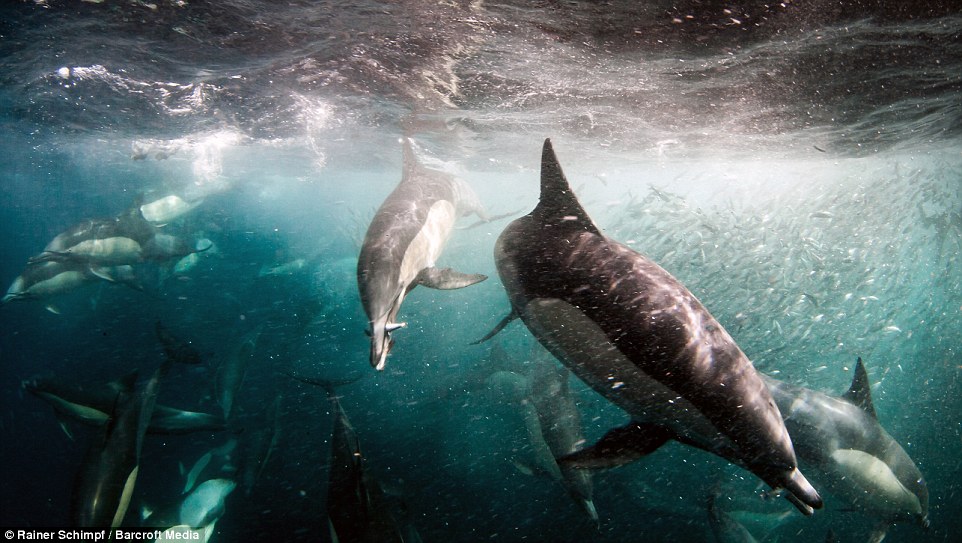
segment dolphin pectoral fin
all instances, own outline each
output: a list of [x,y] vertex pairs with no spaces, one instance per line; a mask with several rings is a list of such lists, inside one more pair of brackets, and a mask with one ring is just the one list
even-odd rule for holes
[[486,342],[502,330],[512,321],[518,317],[518,315],[513,309],[509,314],[502,319],[495,327],[482,338],[471,343],[471,345],[477,345]]
[[675,437],[674,432],[662,426],[646,423],[639,423],[634,421],[625,426],[611,430],[593,446],[557,459],[558,464],[563,467],[586,469],[604,469],[616,467],[630,463],[653,452],[666,442]]
[[430,288],[442,290],[447,290],[463,288],[485,280],[488,276],[481,274],[468,274],[456,271],[450,268],[437,268],[432,267],[421,270],[415,279],[414,283]]
[[389,333],[405,327],[408,325],[405,321],[400,323],[387,323],[385,326],[385,331]]
[[92,266],[88,268],[91,273],[97,277],[103,280],[110,282],[116,282],[116,280],[109,272],[109,268],[105,267],[97,266]]

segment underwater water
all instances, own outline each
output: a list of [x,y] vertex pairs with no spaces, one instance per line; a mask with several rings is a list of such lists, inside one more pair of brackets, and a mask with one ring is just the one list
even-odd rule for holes
[[[12,299],[0,308],[0,527],[67,526],[85,453],[103,437],[101,431],[61,417],[26,384],[47,378],[90,389],[139,370],[139,390],[166,356],[155,323],[200,352],[201,364],[174,364],[160,384],[158,404],[221,416],[225,368],[242,363],[225,430],[146,435],[126,525],[139,525],[143,511],[178,503],[194,461],[214,448],[233,445],[218,474],[237,483],[217,513],[214,541],[329,541],[328,502],[335,407],[323,389],[298,379],[335,381],[338,403],[357,434],[368,475],[378,481],[380,501],[411,540],[436,541],[712,541],[709,501],[762,541],[865,541],[887,526],[889,541],[951,541],[962,531],[962,24],[958,2],[658,2],[392,1],[312,2],[125,0],[90,1],[6,1],[0,9],[0,280],[10,285],[58,234],[88,219],[115,217],[172,194],[196,205],[155,229],[196,247],[195,259],[155,258],[132,266],[130,281],[108,281],[90,272],[75,289],[41,299]],[[539,446],[530,436],[533,400],[513,388],[555,363],[521,322],[514,322],[488,342],[473,346],[511,309],[492,253],[503,229],[538,203],[541,144],[549,136],[574,193],[602,232],[661,264],[705,304],[761,373],[836,397],[850,388],[857,358],[864,360],[877,420],[912,459],[928,483],[928,526],[886,518],[823,490],[825,508],[806,518],[753,474],[709,453],[673,441],[630,465],[592,472],[595,524],[556,479],[530,468]],[[478,226],[472,216],[458,222],[437,264],[489,278],[457,291],[416,288],[405,298],[384,372],[369,364],[368,322],[358,293],[357,260],[364,235],[378,207],[402,179],[402,138],[410,138],[423,165],[469,183],[491,215],[510,215]],[[584,445],[629,422],[628,415],[572,376],[567,387],[580,415]]]

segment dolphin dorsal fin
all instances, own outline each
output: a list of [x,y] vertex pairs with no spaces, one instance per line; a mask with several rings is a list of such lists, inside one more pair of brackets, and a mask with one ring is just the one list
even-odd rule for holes
[[402,183],[416,177],[416,173],[423,169],[423,167],[414,150],[414,144],[410,138],[403,138],[402,153]]
[[553,149],[550,139],[546,139],[543,146],[541,169],[541,185],[539,203],[534,212],[540,214],[545,225],[554,225],[564,223],[575,224],[587,230],[600,235],[599,231],[579,202],[573,192],[561,168]]
[[874,419],[878,419],[872,402],[870,386],[866,370],[861,358],[858,358],[852,383],[848,391],[841,397],[860,408],[868,414]]

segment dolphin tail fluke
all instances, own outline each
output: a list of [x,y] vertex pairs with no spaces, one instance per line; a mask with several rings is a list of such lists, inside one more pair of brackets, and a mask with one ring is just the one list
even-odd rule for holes
[[460,289],[480,282],[485,280],[488,276],[481,274],[469,274],[456,271],[450,268],[431,268],[422,269],[415,280],[416,284],[435,289],[444,290]]
[[489,332],[482,338],[471,343],[471,345],[477,345],[488,341],[506,327],[511,322],[519,316],[513,311],[506,316]]
[[329,396],[334,395],[337,387],[351,384],[361,379],[361,375],[347,379],[326,379],[302,377],[293,373],[281,372],[284,375],[303,383],[324,388],[327,392]]
[[653,452],[666,442],[675,437],[674,432],[662,426],[645,423],[639,423],[634,421],[625,426],[611,430],[594,445],[590,447],[562,457],[557,459],[558,464],[564,467],[587,469],[603,469],[616,467],[630,463]]

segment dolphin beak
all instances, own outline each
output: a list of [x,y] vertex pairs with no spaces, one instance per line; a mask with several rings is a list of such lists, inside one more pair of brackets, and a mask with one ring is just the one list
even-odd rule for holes
[[383,332],[372,334],[371,344],[370,363],[377,371],[383,371],[390,348],[392,343],[387,333]]
[[788,497],[789,501],[795,505],[801,512],[807,516],[813,514],[813,510],[822,508],[823,502],[819,494],[799,470],[796,468],[787,474],[783,483],[782,487],[790,493]]
[[389,353],[394,344],[394,341],[391,336],[391,332],[406,326],[406,323],[372,323],[371,331],[368,333],[371,337],[371,344],[370,363],[377,371],[383,371]]

